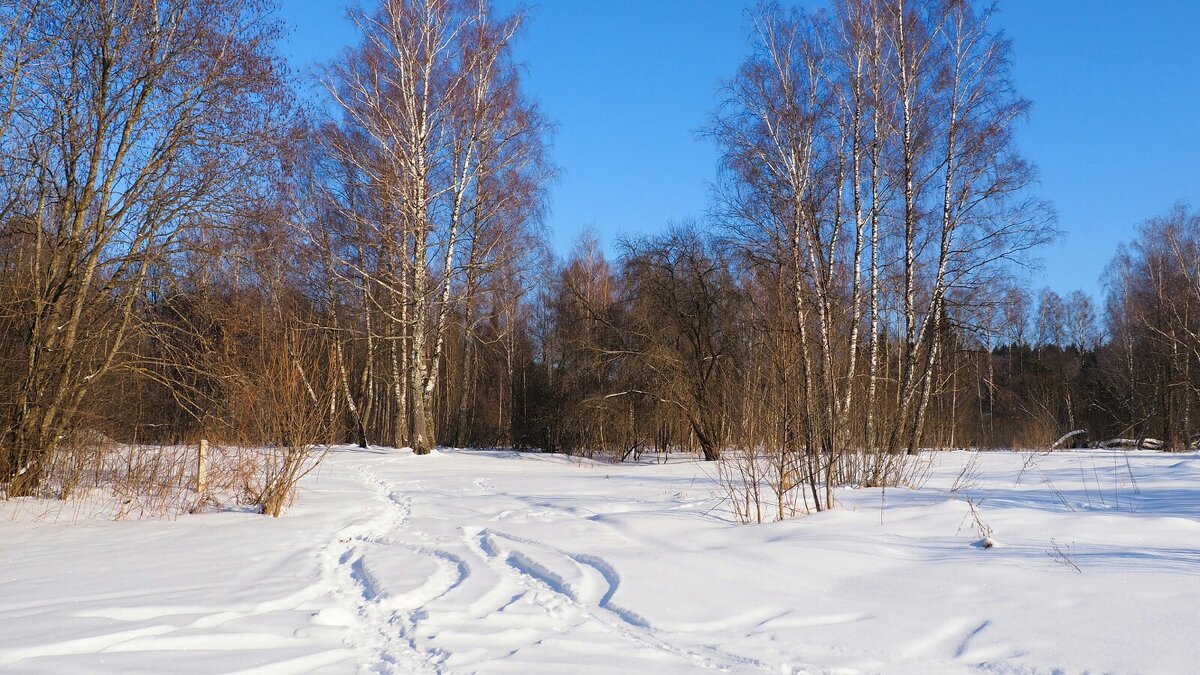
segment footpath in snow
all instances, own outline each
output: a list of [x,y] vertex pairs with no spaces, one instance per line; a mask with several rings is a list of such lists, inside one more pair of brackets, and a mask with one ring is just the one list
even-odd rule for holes
[[[624,673],[1194,673],[1200,660],[1195,611],[1200,605],[1200,455],[1107,451],[937,454],[923,490],[840,490],[834,511],[761,526],[735,526],[704,463],[606,465],[557,456],[503,452],[443,451],[421,458],[399,450],[339,448],[302,485],[297,504],[279,520],[230,511],[160,520],[109,522],[73,512],[71,504],[0,502],[0,672],[123,673]],[[989,528],[996,547],[980,547],[981,527]]]

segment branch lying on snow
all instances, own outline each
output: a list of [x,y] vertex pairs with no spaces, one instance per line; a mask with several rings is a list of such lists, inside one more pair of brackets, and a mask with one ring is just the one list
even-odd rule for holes
[[1053,443],[1050,447],[1051,451],[1058,448],[1067,441],[1075,437],[1082,435],[1087,435],[1087,430],[1083,429],[1076,429],[1065,434]]
[[[1099,442],[1089,447],[1095,447],[1103,449],[1115,449],[1119,448],[1136,449],[1161,450],[1165,447],[1164,441],[1154,438],[1145,437],[1136,439],[1124,438],[1114,438]],[[1071,440],[1088,434],[1087,429],[1078,429],[1066,433],[1049,446],[1049,450],[1056,450],[1067,446]],[[1189,443],[1193,447],[1200,450],[1200,437]]]
[[1124,438],[1114,438],[1100,443],[1096,446],[1103,449],[1122,448],[1132,448],[1156,450],[1162,449],[1165,445],[1162,440],[1153,438],[1130,439]]
[[1051,550],[1046,552],[1048,556],[1058,563],[1073,569],[1078,573],[1084,572],[1070,557],[1071,544],[1060,545],[1054,538],[1050,538]]

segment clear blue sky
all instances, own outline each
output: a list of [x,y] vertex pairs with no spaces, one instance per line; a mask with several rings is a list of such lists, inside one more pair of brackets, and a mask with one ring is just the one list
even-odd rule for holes
[[[1014,74],[1017,87],[1035,105],[1018,138],[1023,154],[1040,167],[1040,194],[1055,204],[1065,236],[1042,253],[1047,266],[1032,282],[1064,292],[1079,288],[1100,297],[1099,277],[1120,242],[1130,240],[1137,223],[1181,200],[1200,206],[1200,0],[1011,0],[1001,3],[998,23],[1014,42]],[[748,51],[748,0],[495,0],[500,11],[526,6],[531,18],[517,46],[517,57],[526,67],[526,90],[557,125],[551,153],[562,174],[553,188],[549,224],[557,251],[566,252],[580,231],[590,226],[609,245],[620,235],[654,232],[672,220],[704,216],[717,163],[717,148],[697,135],[716,105],[718,82],[731,76]],[[282,48],[295,67],[302,70],[330,60],[355,39],[353,27],[344,20],[343,0],[282,0],[284,18],[294,29]]]

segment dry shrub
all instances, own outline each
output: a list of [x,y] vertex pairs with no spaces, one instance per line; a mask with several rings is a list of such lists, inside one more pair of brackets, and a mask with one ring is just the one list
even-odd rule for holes
[[[50,503],[70,499],[74,504],[67,512],[77,518],[82,515],[99,516],[115,519],[168,518],[225,508],[247,508],[277,517],[293,502],[296,483],[316,467],[327,451],[322,447],[310,447],[299,450],[284,448],[256,448],[216,445],[210,446],[207,456],[207,479],[204,491],[197,491],[198,446],[121,445],[91,446],[76,452],[57,452],[48,468],[42,496],[50,501],[36,499],[30,503]],[[65,510],[47,506],[47,510],[61,514]]]
[[267,438],[266,446],[255,449],[249,459],[239,464],[245,468],[242,485],[243,498],[261,509],[262,513],[276,517],[293,501],[297,483],[320,464],[327,451],[317,445],[329,436],[328,399],[316,392],[332,392],[333,375],[330,371],[330,359],[317,333],[300,327],[290,327],[283,332],[282,341],[263,340],[256,368],[247,368],[234,391],[234,408],[241,412],[238,427],[245,446],[259,445]]
[[869,452],[851,452],[840,454],[834,464],[832,473],[835,485],[850,485],[860,487],[900,487],[919,488],[924,485],[933,467],[934,452],[927,450],[914,455],[903,453]]
[[281,447],[257,448],[248,450],[254,457],[250,461],[241,463],[242,469],[239,473],[238,491],[241,503],[254,506],[264,514],[277,517],[294,502],[296,486],[302,478],[318,467],[328,448],[309,445],[301,448]]
[[192,509],[193,493],[189,490],[190,468],[195,466],[195,449],[177,446],[132,446],[121,452],[109,452],[107,464],[111,467],[106,482],[111,486],[118,505],[115,518],[173,516]]
[[715,478],[734,517],[740,524],[761,523],[771,512],[770,495],[770,487],[779,483],[771,483],[771,466],[768,458],[757,448],[742,450],[727,450],[722,454],[722,458],[712,464],[716,474]]
[[761,445],[750,449],[727,449],[722,452],[721,458],[711,464],[715,467],[716,479],[735,519],[741,524],[762,523],[768,520],[783,520],[809,511],[811,507],[809,500],[809,472],[805,470],[805,456],[796,452],[766,450]]
[[904,453],[850,452],[840,453],[832,458],[827,454],[757,448],[751,449],[732,449],[723,451],[721,459],[715,462],[715,478],[735,519],[742,524],[761,523],[771,519],[780,520],[833,507],[823,499],[824,486],[883,487],[901,487],[919,488],[925,483],[933,466],[933,455],[929,451],[910,456]]
[[248,506],[277,518],[294,500],[296,484],[319,465],[327,451],[319,444],[328,437],[328,406],[316,392],[329,390],[328,362],[316,337],[300,329],[291,328],[263,336],[229,389],[229,410],[237,412],[225,420],[226,435],[237,442],[211,445],[208,454],[206,487],[201,492],[197,487],[198,446],[121,445],[93,431],[77,432],[61,440],[58,448],[41,463],[42,478],[35,499],[93,499],[92,504],[115,518],[168,517],[228,506]]
[[43,459],[42,469],[44,478],[35,496],[69,499],[80,491],[95,487],[103,482],[106,461],[117,445],[98,432],[73,433],[62,441],[55,451]]
[[77,517],[86,509],[112,519],[173,517],[182,513],[195,512],[206,498],[193,490],[197,448],[180,446],[122,445],[110,441],[83,443],[74,438],[50,456],[44,467],[45,474],[38,494],[30,496],[35,500],[75,501],[72,513]]
[[[300,449],[274,447],[212,446],[209,450],[209,460],[206,485],[203,493],[195,493],[197,498],[191,509],[193,511],[230,505],[249,508],[277,518],[294,500],[296,484],[317,466],[327,451],[324,447],[312,446]],[[195,448],[191,448],[191,462],[195,463]],[[195,485],[193,477],[189,482],[189,486]]]

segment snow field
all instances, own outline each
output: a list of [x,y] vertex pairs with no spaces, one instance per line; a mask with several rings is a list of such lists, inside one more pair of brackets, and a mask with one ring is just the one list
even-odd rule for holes
[[[834,511],[761,526],[735,526],[725,510],[710,467],[693,461],[613,466],[548,455],[447,450],[422,458],[399,450],[339,448],[303,484],[295,507],[279,519],[229,512],[136,521],[34,517],[29,504],[0,502],[0,672],[449,673],[1085,673],[1191,673],[1200,654],[1193,630],[1200,592],[1200,456],[1122,451],[939,453],[922,490],[840,489]],[[996,547],[980,548],[981,526],[990,529]]]

